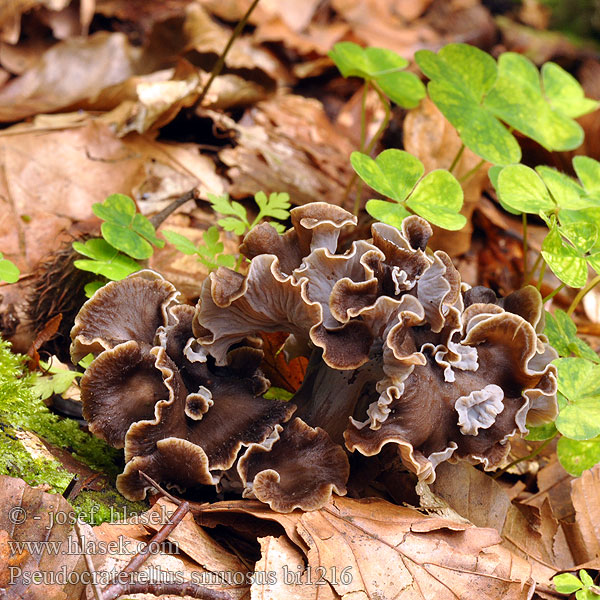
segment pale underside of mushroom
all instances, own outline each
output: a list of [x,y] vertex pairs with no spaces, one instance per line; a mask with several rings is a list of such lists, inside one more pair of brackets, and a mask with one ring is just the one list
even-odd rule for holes
[[[281,235],[265,223],[247,234],[241,249],[251,261],[246,276],[221,267],[205,281],[196,309],[179,303],[171,284],[146,271],[103,287],[84,305],[72,331],[74,358],[93,352],[97,357],[82,380],[83,410],[93,432],[125,450],[126,466],[117,486],[129,498],[142,498],[148,486],[138,472],[181,489],[199,485],[225,486],[269,504],[276,511],[319,508],[333,493],[344,494],[349,472],[349,451],[372,457],[386,446],[395,448],[405,467],[427,483],[435,479],[435,468],[441,461],[464,459],[493,469],[506,458],[511,436],[527,433],[527,426],[550,422],[557,413],[555,354],[539,331],[543,328],[541,298],[534,288],[525,288],[499,301],[490,289],[466,287],[446,253],[426,250],[431,228],[421,217],[407,217],[401,230],[379,223],[372,225],[372,239],[355,241],[342,252],[338,236],[354,227],[357,219],[342,209],[325,203],[313,203],[292,210],[293,229]],[[284,348],[288,356],[307,355],[310,359],[304,382],[289,404],[261,397],[269,385],[259,370],[262,353],[258,333],[278,331],[290,333]],[[134,307],[144,302],[141,316]]]

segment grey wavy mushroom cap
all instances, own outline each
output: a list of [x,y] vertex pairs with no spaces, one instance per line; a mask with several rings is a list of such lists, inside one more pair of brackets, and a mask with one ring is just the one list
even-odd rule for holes
[[[373,224],[371,240],[356,240],[346,251],[339,250],[339,235],[356,226],[356,218],[337,206],[315,202],[292,210],[292,229],[280,236],[268,223],[256,227],[245,238],[241,250],[251,260],[246,276],[221,267],[204,282],[197,307],[178,304],[176,289],[158,275],[144,271],[100,289],[81,309],[72,331],[72,356],[75,361],[90,352],[97,356],[82,379],[83,411],[92,431],[117,447],[125,447],[126,469],[118,480],[118,488],[127,498],[143,498],[148,485],[139,474],[141,470],[158,481],[183,488],[202,484],[231,489],[269,504],[275,511],[312,510],[324,505],[332,493],[345,494],[349,472],[348,451],[372,457],[391,444],[407,468],[428,483],[435,479],[435,468],[441,461],[464,459],[492,470],[507,457],[510,437],[554,419],[557,413],[555,353],[541,333],[543,314],[540,294],[529,286],[500,300],[488,289],[467,287],[445,252],[427,250],[432,227],[418,216],[407,217],[401,231],[385,224]],[[289,332],[284,348],[287,356],[311,356],[304,382],[290,403],[262,398],[270,383],[259,372],[262,356],[260,332]]]

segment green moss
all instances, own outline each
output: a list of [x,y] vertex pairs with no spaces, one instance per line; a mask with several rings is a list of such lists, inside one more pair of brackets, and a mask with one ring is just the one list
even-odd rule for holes
[[[95,470],[105,473],[114,478],[119,471],[120,452],[110,447],[106,443],[82,430],[77,422],[71,419],[62,418],[52,413],[32,390],[33,377],[24,369],[24,357],[12,353],[8,342],[0,339],[0,427],[4,430],[2,450],[0,454],[0,472],[10,475],[21,477],[31,484],[44,476],[48,478],[44,483],[48,483],[56,491],[63,491],[73,476],[56,461],[32,458],[16,435],[19,430],[31,431],[54,446],[67,450],[77,459]],[[56,474],[51,476],[51,469],[56,469]],[[35,470],[29,474],[30,467]]]
[[148,510],[149,506],[147,502],[132,502],[125,499],[116,491],[108,488],[101,491],[83,491],[71,502],[77,514],[82,517],[85,521],[92,525],[98,525],[104,522],[127,519],[131,516],[139,514]]

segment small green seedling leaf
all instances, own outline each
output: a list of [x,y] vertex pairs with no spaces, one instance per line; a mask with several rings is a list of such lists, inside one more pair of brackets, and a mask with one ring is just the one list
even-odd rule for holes
[[231,255],[223,254],[224,247],[223,243],[219,241],[219,229],[215,226],[211,226],[203,235],[204,245],[200,244],[196,245],[186,237],[173,231],[164,231],[163,233],[166,239],[171,243],[181,252],[187,255],[197,255],[199,261],[206,266],[209,270],[213,270],[221,266],[232,268],[235,266],[235,257]]
[[503,165],[520,162],[521,150],[515,138],[484,103],[485,97],[489,94],[497,79],[497,64],[490,55],[472,46],[465,44],[447,44],[436,54],[428,50],[420,50],[415,55],[416,62],[429,79],[428,90],[432,100],[450,122],[457,130],[464,144],[476,154],[494,164]]
[[162,248],[164,242],[156,237],[155,230],[150,221],[136,211],[136,206],[132,199],[122,194],[112,194],[102,203],[97,203],[92,206],[94,214],[105,221],[100,228],[104,238],[110,245],[131,257],[137,259],[146,259],[152,256],[153,251],[151,243]]
[[564,573],[553,577],[553,582],[557,591],[564,594],[570,594],[582,588],[584,584],[576,576],[571,573]]
[[99,238],[95,238],[89,240],[84,243],[78,242],[73,242],[73,248],[79,253],[90,258],[92,260],[77,260],[73,262],[77,268],[103,276],[111,280],[120,280],[137,271],[141,268],[137,262],[128,256],[121,253],[103,239]]
[[403,219],[410,214],[407,207],[430,222],[446,229],[455,230],[462,228],[466,223],[465,217],[459,213],[463,203],[463,191],[456,179],[446,170],[435,170],[423,177],[424,166],[415,156],[404,151],[390,149],[382,152],[374,159],[363,153],[355,152],[351,155],[352,166],[363,181],[380,193],[394,200],[397,204],[376,200],[369,200],[366,206],[367,212],[376,219],[399,228]]
[[557,434],[557,430],[554,422],[540,426],[534,427],[529,427],[529,433],[525,439],[532,441],[541,441],[553,438]]
[[574,476],[579,477],[584,471],[589,469],[600,462],[600,436],[589,440],[574,440],[567,437],[561,437],[558,442],[557,447],[557,455],[560,462],[564,469],[570,474]]
[[544,93],[552,108],[558,112],[572,118],[576,118],[593,111],[597,109],[599,104],[596,100],[585,98],[584,91],[578,81],[571,75],[555,63],[549,62],[543,65],[541,70]]
[[[564,108],[565,97],[559,92],[556,96],[557,89],[556,82],[567,74],[557,65],[546,67],[546,81],[550,81],[549,87],[542,91],[542,80],[536,66],[525,56],[511,51],[501,55],[498,60],[498,78],[484,101],[484,106],[504,122],[537,142],[550,151],[574,150],[582,143],[584,134],[580,125],[561,110],[555,110],[557,106]],[[594,110],[595,103],[583,103],[579,102],[574,112]],[[566,93],[573,98],[573,86]],[[569,80],[571,84],[576,84],[583,93],[576,81]]]
[[344,77],[356,76],[368,81],[375,81],[384,93],[395,103],[406,108],[416,107],[421,99],[425,96],[425,87],[418,77],[411,73],[403,71],[408,65],[408,61],[390,49],[378,48],[363,48],[352,42],[338,42],[328,54],[334,62]]
[[97,280],[85,284],[84,291],[87,298],[91,298],[95,293],[99,289],[105,285],[105,282]]
[[600,200],[600,162],[586,156],[575,156],[572,161],[574,169],[588,196],[596,200]]
[[35,393],[43,400],[48,398],[55,394],[63,394],[73,383],[77,377],[81,377],[83,373],[77,371],[73,371],[66,368],[57,367],[40,360],[40,364],[50,375],[43,375],[36,373],[32,387]]
[[561,358],[554,361],[558,372],[558,391],[564,398],[560,398],[562,405],[556,421],[556,428],[565,436],[574,440],[588,440],[600,435],[600,366],[581,358]]
[[244,206],[238,202],[230,200],[228,194],[218,196],[209,193],[208,197],[212,207],[215,212],[225,215],[225,218],[219,219],[217,223],[227,231],[231,231],[237,235],[242,235],[251,228],[247,218],[247,212]]
[[466,225],[467,219],[459,212],[463,204],[463,191],[459,183],[451,173],[445,170],[436,170],[429,173],[419,182],[405,204],[417,214],[421,216],[431,223],[448,230],[460,230]]
[[424,167],[420,160],[408,152],[395,149],[390,149],[382,151],[375,160],[363,153],[353,152],[350,158],[352,166],[361,179],[377,192],[398,202],[404,202],[411,191],[424,173]]
[[499,172],[497,180],[497,189],[502,199],[502,203],[515,211],[533,214],[554,210],[556,205],[549,193],[541,177],[532,169],[524,165],[508,165]]
[[577,336],[577,329],[575,324],[571,318],[562,310],[556,309],[553,316],[550,312],[546,312],[546,323],[544,334],[547,336],[551,346],[555,348],[561,357],[569,357],[573,354],[578,357],[587,359],[600,364],[600,358],[588,344]]
[[285,193],[272,193],[267,197],[264,192],[260,191],[254,195],[255,201],[259,208],[259,213],[250,227],[250,230],[259,223],[262,219],[271,218],[283,221],[287,220],[291,214],[289,210],[291,206],[289,194]]
[[20,275],[20,271],[16,265],[12,261],[3,258],[3,254],[0,252],[0,281],[4,281],[8,283],[15,283],[18,279]]
[[556,225],[550,231],[542,243],[542,249],[541,254],[548,265],[557,277],[566,284],[571,287],[583,287],[587,280],[587,260],[581,256],[577,249],[564,241]]
[[591,576],[583,569],[582,568],[579,572],[579,577],[584,585],[589,587],[594,585],[594,582]]
[[540,176],[557,205],[562,209],[578,210],[590,207],[590,200],[586,198],[584,189],[579,185],[571,177],[552,168],[547,166],[537,166],[535,170]]

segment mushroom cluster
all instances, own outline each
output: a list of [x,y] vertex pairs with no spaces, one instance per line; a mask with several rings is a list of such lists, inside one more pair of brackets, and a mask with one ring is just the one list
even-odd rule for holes
[[[415,215],[404,220],[402,230],[380,223],[372,225],[372,239],[355,241],[344,253],[338,249],[340,232],[356,226],[356,218],[337,206],[316,202],[292,210],[292,229],[281,235],[267,223],[249,232],[240,250],[251,260],[246,276],[221,267],[204,282],[197,307],[179,303],[176,288],[156,274],[147,270],[101,288],[81,309],[72,332],[72,356],[74,363],[90,352],[96,357],[81,381],[84,414],[92,432],[125,451],[126,467],[116,484],[125,497],[139,500],[150,486],[139,471],[160,482],[182,488],[205,484],[238,491],[283,512],[322,507],[333,492],[344,495],[350,471],[348,451],[374,457],[388,444],[396,448],[403,464],[423,481],[433,482],[437,463],[464,458],[492,470],[507,457],[510,437],[554,419],[557,414],[555,353],[543,335],[543,312],[540,294],[530,286],[499,300],[490,289],[463,284],[447,254],[425,248],[432,232],[428,223]],[[289,403],[262,398],[270,384],[260,372],[262,353],[259,332],[289,332],[284,348],[287,357],[310,356],[304,382]]]

